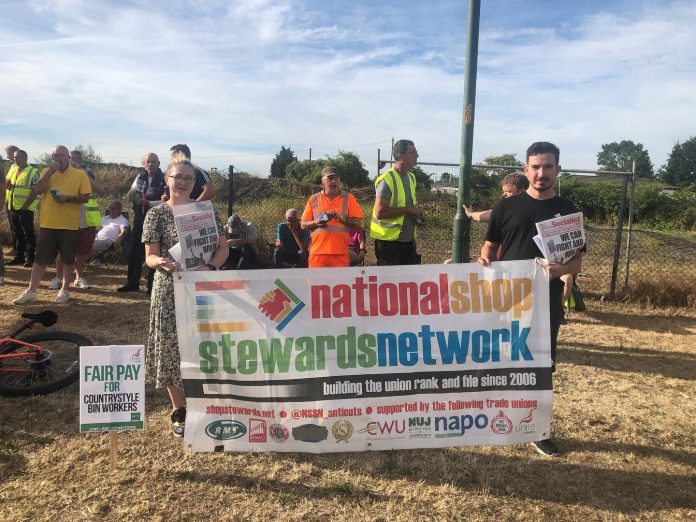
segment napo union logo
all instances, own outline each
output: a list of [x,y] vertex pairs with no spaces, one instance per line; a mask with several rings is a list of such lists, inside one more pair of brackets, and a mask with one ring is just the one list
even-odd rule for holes
[[492,419],[490,425],[493,432],[499,434],[508,434],[512,431],[513,425],[512,421],[508,418],[501,409],[498,414]]
[[349,421],[345,420],[340,420],[333,424],[331,431],[337,443],[342,441],[347,443],[354,431],[353,425]]
[[218,440],[229,440],[239,438],[245,435],[247,431],[245,425],[240,422],[232,420],[217,420],[207,425],[204,432],[211,438]]
[[289,437],[289,432],[288,428],[280,424],[271,424],[268,428],[268,432],[272,440],[278,443],[283,443],[287,441]]

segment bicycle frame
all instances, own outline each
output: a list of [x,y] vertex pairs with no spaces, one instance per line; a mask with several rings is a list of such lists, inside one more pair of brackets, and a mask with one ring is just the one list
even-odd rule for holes
[[[33,349],[33,351],[23,351],[18,353],[14,352],[0,354],[0,361],[11,358],[18,359],[27,359],[35,357],[43,352],[43,348],[40,346],[25,342],[9,336],[0,340],[0,348],[5,348],[6,343],[12,343],[12,350],[16,350],[17,346],[20,346]],[[0,366],[0,372],[8,372],[25,373],[29,370],[25,368],[8,368]],[[25,328],[20,331],[26,330]]]

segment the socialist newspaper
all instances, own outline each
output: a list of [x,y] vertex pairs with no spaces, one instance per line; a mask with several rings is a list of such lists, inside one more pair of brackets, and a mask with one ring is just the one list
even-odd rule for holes
[[209,263],[218,243],[218,231],[211,200],[183,205],[174,206],[174,218],[179,239],[179,243],[173,247],[169,251],[183,270],[189,270]]
[[538,233],[534,238],[535,242],[543,254],[546,260],[554,263],[565,264],[579,251],[584,247],[586,241],[583,224],[583,214],[580,212],[573,214],[557,217],[537,223],[536,226]]

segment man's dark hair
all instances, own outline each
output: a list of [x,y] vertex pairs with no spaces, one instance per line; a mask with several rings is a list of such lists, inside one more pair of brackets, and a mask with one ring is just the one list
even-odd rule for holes
[[18,148],[15,152],[15,154],[19,154],[23,156],[25,160],[28,159],[28,156],[26,151],[19,149]]
[[407,152],[409,145],[415,146],[413,141],[404,139],[402,139],[395,142],[393,148],[392,154],[395,161],[399,159],[401,155]]
[[171,152],[181,153],[185,155],[187,159],[191,160],[191,152],[189,148],[186,144],[175,144],[177,145],[173,145],[170,149],[170,153]]
[[523,173],[517,172],[513,172],[505,177],[501,183],[501,188],[505,185],[511,185],[515,187],[520,191],[526,190],[529,186],[529,182],[527,178]]
[[560,151],[557,146],[549,142],[534,142],[527,150],[526,156],[527,164],[529,161],[529,157],[541,154],[552,153],[555,155],[556,163],[558,166],[560,157]]

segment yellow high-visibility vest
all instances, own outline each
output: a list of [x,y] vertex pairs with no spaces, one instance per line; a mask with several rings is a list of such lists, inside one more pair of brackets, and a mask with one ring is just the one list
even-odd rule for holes
[[[13,184],[12,188],[6,190],[6,199],[9,210],[20,210],[30,196],[32,187],[32,181],[38,178],[38,170],[34,167],[27,165],[20,173],[17,165],[13,165],[8,174],[7,179],[11,180]],[[27,210],[35,211],[39,203],[39,198],[35,198]]]
[[[404,215],[394,218],[388,218],[378,219],[373,208],[373,213],[370,226],[370,237],[381,240],[390,241],[394,241],[398,240],[403,224],[405,216]],[[375,188],[381,181],[385,181],[391,192],[390,207],[404,207],[406,204],[406,198],[405,191],[400,174],[393,168],[378,176],[375,182]],[[414,174],[409,171],[408,175],[413,205],[417,206],[416,191],[416,179]],[[414,228],[414,238],[416,232]]]

